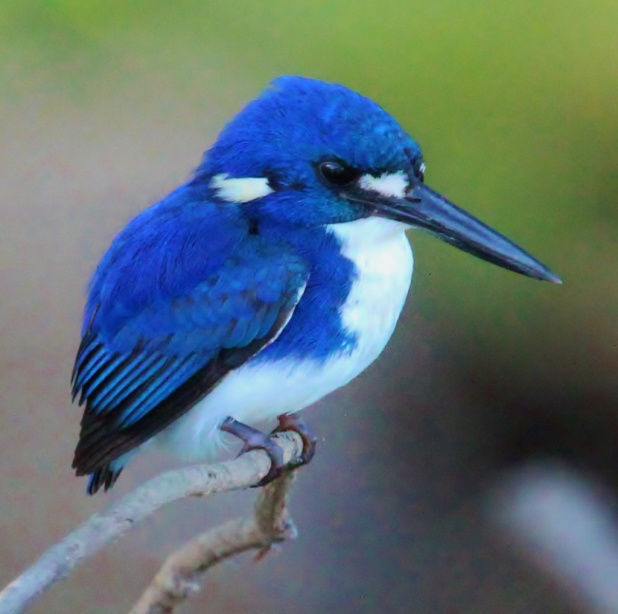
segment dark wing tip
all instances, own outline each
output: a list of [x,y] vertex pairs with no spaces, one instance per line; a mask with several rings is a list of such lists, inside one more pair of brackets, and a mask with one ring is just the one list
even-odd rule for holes
[[90,475],[86,491],[88,495],[94,495],[102,486],[105,492],[113,487],[124,467],[116,468],[112,468],[111,463],[98,469]]

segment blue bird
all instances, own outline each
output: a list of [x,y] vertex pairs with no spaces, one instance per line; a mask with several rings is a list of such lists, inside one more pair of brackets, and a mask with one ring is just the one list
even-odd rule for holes
[[300,77],[281,77],[226,126],[189,181],[133,219],[112,243],[93,275],[84,314],[82,338],[72,375],[73,393],[85,407],[73,463],[77,475],[89,475],[88,494],[112,487],[127,461],[139,450],[154,444],[190,462],[216,453],[229,433],[245,441],[244,449],[264,448],[272,460],[265,483],[283,471],[281,449],[254,426],[279,416],[279,429],[294,428],[304,437],[303,462],[313,455],[315,443],[295,413],[356,377],[379,356],[394,330],[412,279],[413,257],[405,230],[418,227],[475,256],[536,279],[561,282],[546,266],[424,184],[425,167],[420,147],[385,110],[372,101],[344,87]]

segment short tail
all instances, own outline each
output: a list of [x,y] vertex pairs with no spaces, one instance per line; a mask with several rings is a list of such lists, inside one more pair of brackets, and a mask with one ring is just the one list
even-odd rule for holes
[[112,462],[98,469],[90,475],[87,487],[87,495],[94,495],[102,486],[105,492],[106,491],[112,488],[125,466]]

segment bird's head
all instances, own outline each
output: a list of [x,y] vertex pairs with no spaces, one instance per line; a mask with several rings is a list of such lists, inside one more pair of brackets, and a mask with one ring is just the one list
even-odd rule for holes
[[424,180],[425,165],[420,147],[385,110],[371,100],[342,86],[300,77],[280,77],[257,99],[249,104],[223,131],[197,171],[196,181],[206,182],[216,199],[240,204],[254,220],[268,219],[292,227],[322,227],[374,216],[395,220],[405,227],[418,227],[459,248],[501,266],[535,278],[556,282],[560,281],[550,270],[523,250],[425,185]]

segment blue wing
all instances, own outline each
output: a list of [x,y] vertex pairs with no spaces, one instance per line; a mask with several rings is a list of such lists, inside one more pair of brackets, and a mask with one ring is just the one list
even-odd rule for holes
[[111,462],[156,434],[202,399],[228,371],[239,366],[275,338],[285,325],[301,295],[307,279],[307,268],[303,260],[284,245],[270,243],[249,231],[249,225],[236,205],[199,201],[184,188],[135,219],[114,242],[95,273],[86,310],[83,336],[73,370],[73,394],[85,408],[73,465],[79,475],[107,470]]

